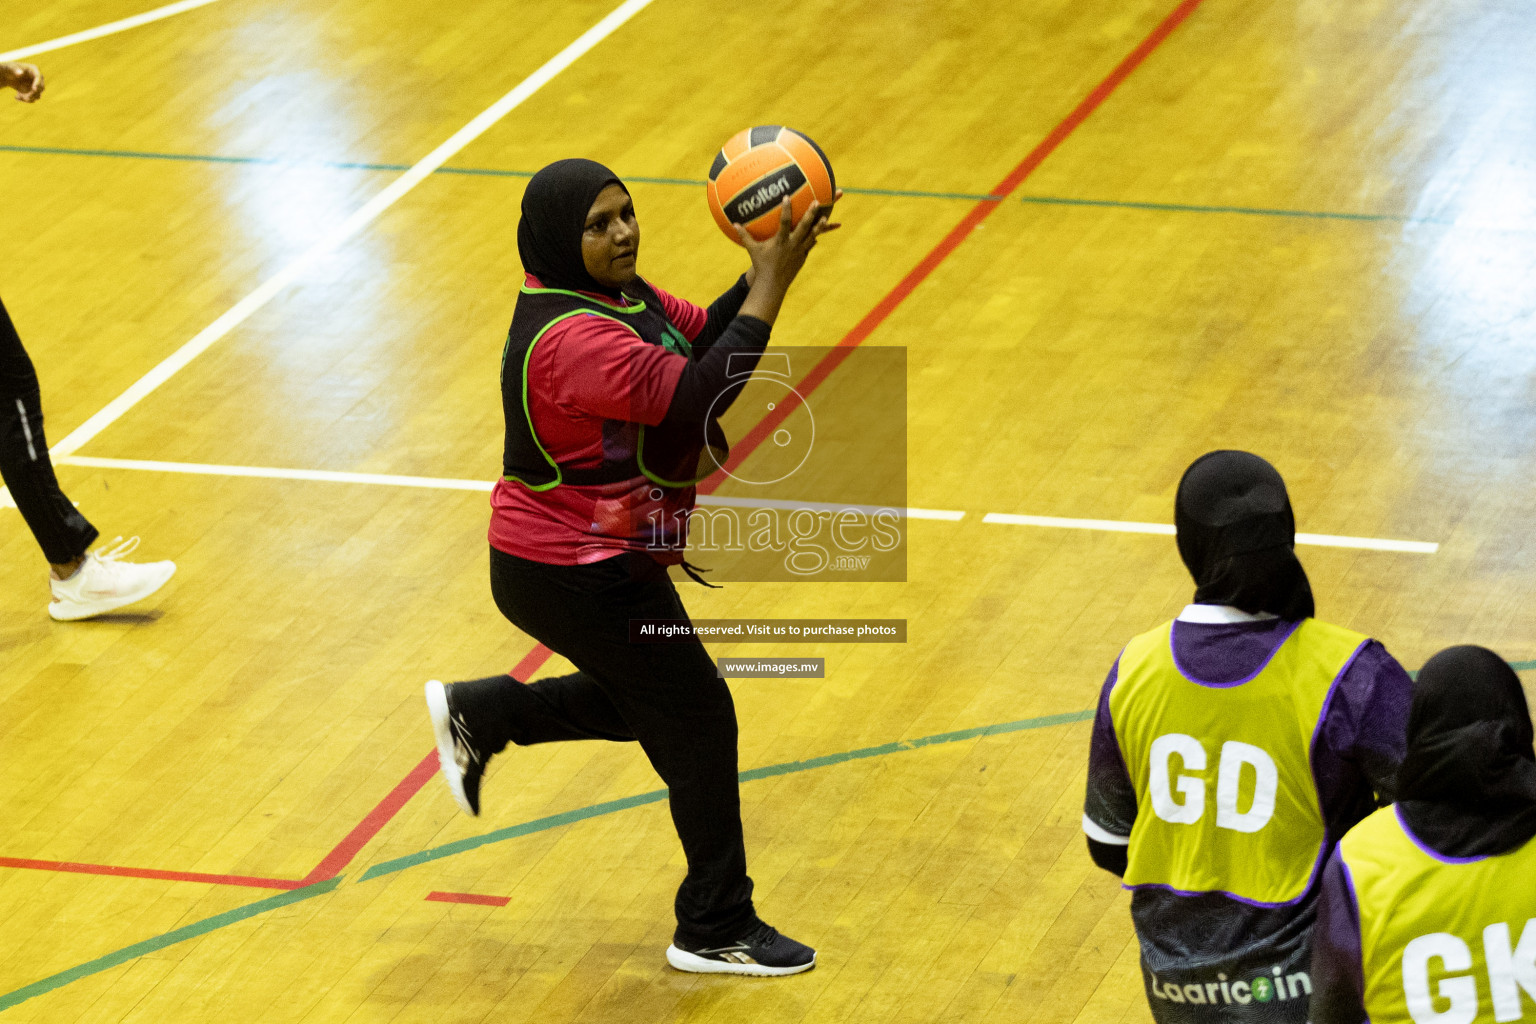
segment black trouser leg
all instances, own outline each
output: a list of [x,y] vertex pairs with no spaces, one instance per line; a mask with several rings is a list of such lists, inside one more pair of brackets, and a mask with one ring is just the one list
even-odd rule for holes
[[491,745],[524,744],[582,738],[637,739],[669,790],[671,813],[688,862],[688,873],[676,896],[679,939],[695,944],[735,940],[756,922],[743,843],[737,775],[737,724],[730,691],[699,641],[674,644],[630,644],[628,619],[688,617],[666,571],[645,556],[622,556],[587,566],[552,566],[516,558],[492,549],[492,590],[499,607],[512,623],[573,663],[579,672],[526,686],[506,676],[455,684],[454,701]]
[[630,728],[601,687],[582,671],[566,676],[544,679],[525,685],[506,675],[454,683],[453,699],[455,709],[473,722],[476,741],[488,755],[500,752],[509,742],[520,745],[569,740],[592,739],[634,741]]
[[67,564],[84,554],[99,533],[76,509],[60,489],[50,460],[43,425],[40,394],[35,370],[4,307],[0,302],[0,476],[50,564]]

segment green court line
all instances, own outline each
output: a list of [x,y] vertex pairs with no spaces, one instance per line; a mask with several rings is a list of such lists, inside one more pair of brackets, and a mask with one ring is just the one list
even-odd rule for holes
[[[276,895],[135,944],[0,996],[0,1011],[80,979],[166,947],[279,908],[332,891],[342,881],[340,877]],[[877,756],[980,737],[1085,721],[1094,717],[1093,709],[978,727],[742,771],[739,775],[741,782],[793,773]],[[668,791],[661,789],[565,812],[444,845],[373,866],[357,879],[361,882],[497,842],[664,800]]]
[[359,882],[398,872],[404,869],[472,850],[487,845],[631,808],[661,801],[667,798],[668,790],[660,789],[616,800],[589,806],[519,824],[478,836],[468,838],[374,865],[359,877]]
[[[881,195],[894,198],[913,198],[917,200],[964,200],[974,204],[984,200],[999,204],[1005,197],[979,192],[924,192],[912,189],[864,189],[850,184],[842,189],[849,195]],[[533,178],[532,170],[499,170],[494,167],[440,167],[432,173],[465,173],[493,178]],[[702,178],[648,178],[641,175],[624,175],[624,180],[640,184],[678,184],[699,189],[710,184]]]
[[248,157],[168,153],[126,150],[90,149],[12,145],[0,145],[0,152],[102,157],[227,164],[276,166],[277,165],[314,166],[323,168],[380,171],[407,171],[410,165],[352,162],[314,162],[266,157]]
[[[533,177],[533,172],[487,168],[449,167],[445,166],[438,169],[433,173],[497,177],[509,177],[525,179]],[[643,180],[630,178],[625,180]]]
[[900,741],[799,761],[753,769],[740,773],[740,780],[747,781],[786,774],[933,745],[957,742],[979,737],[1048,727],[1090,720],[1094,717],[1094,709],[1060,714],[978,727],[924,737],[908,741]]
[[286,892],[231,910],[123,948],[117,951],[30,984],[0,997],[0,1011],[73,982],[175,944],[277,909],[330,892],[338,886],[341,880],[340,876],[329,880]]
[[[358,878],[361,882],[491,844],[630,808],[665,800],[669,792],[665,788],[523,823],[373,865]],[[1089,720],[1095,712],[1089,710],[979,727],[905,741],[900,741],[797,761],[751,769],[738,773],[742,782],[799,772],[938,744],[951,743],[983,736],[1033,729]]]
[[[1005,197],[993,194],[871,188],[844,186],[842,192],[852,195],[869,195],[887,197],[901,197],[974,201],[1002,201]],[[532,178],[533,172],[525,171],[479,168],[444,167],[433,173],[505,177]],[[702,188],[709,183],[703,179],[691,179],[626,175],[623,180],[634,183],[684,186]]]
[[844,193],[892,197],[933,198],[972,201],[1002,202],[1007,196],[989,193],[948,192],[871,188],[863,188],[852,186],[843,186]]
[[[185,154],[130,150],[73,148],[18,145],[0,145],[0,152],[117,158],[264,166],[309,166],[332,169],[404,172],[411,165],[365,162],[309,161],[301,159]],[[977,201],[1001,201],[1004,197],[990,194],[850,187],[844,187],[844,193],[882,196]],[[490,177],[531,178],[534,172],[507,169],[444,166],[432,173]],[[702,187],[708,183],[704,180],[667,177],[627,176],[624,180],[636,183]]]
[[[1452,224],[1452,221],[1391,215],[1285,209],[1084,199],[1042,196],[1022,196],[1019,202],[1032,204],[1133,209],[1173,212],[1225,213],[1309,219],[1334,219],[1351,221]],[[0,152],[103,157],[244,165],[276,166],[280,165],[311,166],[329,169],[404,172],[410,165],[363,162],[311,161],[268,157],[247,157],[151,152],[147,151],[10,145],[0,145]],[[937,191],[844,186],[843,191],[851,195],[989,202],[1002,202],[1006,197],[990,193]],[[440,174],[528,179],[534,172],[507,169],[444,166],[432,172]],[[625,180],[635,183],[701,187],[707,184],[705,180],[667,177],[628,176]]]
[[1341,212],[1231,206],[1081,199],[1038,196],[1022,196],[1019,202],[1032,204],[1078,206],[1203,213],[1221,213],[1309,219],[1333,219],[1372,222],[1425,223],[1452,224],[1451,221],[1383,214],[1365,214]]
[[[333,891],[343,879],[339,877],[267,898],[140,942],[0,996],[0,1011],[47,992],[141,956],[273,910]],[[1091,709],[960,730],[747,770],[738,774],[742,782],[805,771],[853,761],[981,737],[1089,721],[1096,712]],[[359,883],[487,845],[667,799],[668,790],[661,789],[548,816],[373,865],[358,878]],[[1535,661],[1509,662],[1514,671],[1536,670]]]
[[145,159],[177,161],[240,164],[263,164],[280,162],[274,159],[201,155],[190,155],[120,150],[89,149],[12,145],[0,145],[0,152],[6,152],[51,155],[65,155]]
[[[1517,672],[1536,670],[1536,660],[1530,661],[1508,662],[1511,668]],[[1420,670],[1412,670],[1407,673],[1411,680],[1417,681]]]

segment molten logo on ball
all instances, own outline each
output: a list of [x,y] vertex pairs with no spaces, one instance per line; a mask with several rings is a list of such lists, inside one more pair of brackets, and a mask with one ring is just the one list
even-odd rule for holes
[[749,184],[743,192],[734,197],[727,203],[728,215],[732,223],[745,224],[769,208],[775,206],[782,198],[792,195],[806,183],[805,176],[797,166],[791,166]]
[[780,226],[779,204],[786,198],[790,201],[791,220],[798,223],[814,201],[827,211],[836,195],[835,177],[829,162],[818,146],[804,134],[783,126],[767,125],[743,130],[728,140],[717,154],[708,172],[707,200],[713,217],[728,238],[739,243],[738,226],[760,241],[771,238]]

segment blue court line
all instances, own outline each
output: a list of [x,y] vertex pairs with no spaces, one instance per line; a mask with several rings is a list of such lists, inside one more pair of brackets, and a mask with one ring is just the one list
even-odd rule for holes
[[[341,877],[269,897],[126,947],[0,996],[0,1011],[83,978],[99,973],[138,957],[288,905],[328,893],[340,885]],[[972,728],[748,770],[738,774],[741,782],[804,771],[866,758],[980,737],[1085,721],[1094,717],[1093,709]],[[666,799],[668,790],[662,789],[554,815],[430,849],[419,853],[375,865],[357,879],[361,882],[490,844]]]
[[[1259,216],[1377,222],[1454,224],[1450,221],[1392,215],[1268,208],[1086,199],[1042,196],[1021,196],[1019,202],[1028,204],[1129,209],[1170,212],[1221,213]],[[0,145],[0,152],[138,159],[242,165],[312,167],[328,169],[403,172],[411,165],[361,162],[311,161],[284,158],[205,155],[107,149],[87,149],[15,145]],[[843,191],[849,195],[952,200],[976,202],[1002,202],[1006,197],[990,193],[956,192],[844,186]],[[534,172],[520,170],[444,166],[432,172],[436,174],[528,179]],[[705,180],[667,177],[629,176],[624,179],[633,183],[704,187]]]

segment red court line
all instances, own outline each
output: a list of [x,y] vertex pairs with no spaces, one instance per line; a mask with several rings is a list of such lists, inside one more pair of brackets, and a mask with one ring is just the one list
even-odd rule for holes
[[438,759],[435,747],[385,797],[343,840],[327,854],[305,878],[302,884],[306,885],[332,878],[348,865],[361,850],[425,784],[438,770]]
[[0,857],[0,866],[66,872],[200,882],[290,890],[331,878],[338,874],[436,772],[438,764],[435,748],[415,766],[320,862],[306,877],[298,881],[255,877],[117,867],[113,866]]
[[[434,747],[408,774],[302,881],[306,885],[332,878],[344,868],[436,773],[439,767],[437,751]],[[552,652],[539,643],[508,673],[523,681],[547,661]]]
[[119,867],[115,866],[0,857],[0,867],[21,868],[102,875],[133,877],[291,890],[335,877],[434,774],[439,766],[435,749],[425,757],[302,880],[291,880]]
[[[72,862],[0,857],[0,867],[162,880],[199,882],[221,885],[291,890],[331,878],[339,874],[426,783],[437,771],[438,759],[434,748],[328,854],[301,880],[135,868]],[[522,680],[537,670],[552,654],[547,648],[537,644],[514,668],[511,674]]]
[[[437,772],[439,765],[438,753],[434,747],[408,774],[306,877],[301,884],[310,884],[332,878],[342,870]],[[524,681],[548,660],[552,652],[539,643],[508,674]],[[491,896],[477,899],[496,899]],[[467,903],[475,900],[460,900]]]
[[[734,445],[723,469],[727,474],[736,468],[783,423],[799,404],[919,286],[1036,168],[1113,93],[1116,88],[1197,8],[1203,0],[1184,0],[1128,55],[982,200],[978,201],[963,219],[863,318],[808,373],[789,398],[779,401],[775,409]],[[701,493],[712,493],[727,477],[716,474],[698,488]]]
[[290,890],[300,888],[305,882],[261,877],[158,870],[83,863],[0,857],[0,867],[110,876],[196,882],[224,885]]
[[472,894],[434,891],[426,896],[424,900],[442,902],[480,905],[500,907],[505,906],[510,902],[510,897],[502,897]]
[[[822,383],[989,215],[1114,92],[1117,87],[1198,7],[1202,0],[1184,0],[1075,107],[984,199],[977,202],[962,220],[811,369],[797,387],[797,397],[782,401],[736,445],[723,468],[728,472],[736,468],[781,425],[802,399]],[[436,750],[429,753],[301,882],[134,869],[0,858],[0,866],[25,867],[154,878],[213,881],[223,884],[292,888],[335,877],[437,771]],[[524,680],[546,662],[551,652],[539,644],[513,668],[510,674]],[[710,494],[725,477],[716,475],[697,489]]]
[[508,674],[524,682],[528,677],[537,670],[552,656],[552,652],[541,644],[537,644]]
[[[935,268],[1034,171],[1194,10],[1203,0],[1184,0],[993,189],[987,198],[976,203],[964,218],[808,374],[797,389],[802,397],[816,388]],[[435,749],[306,877],[305,884],[333,877],[372,839],[437,770]],[[797,402],[785,401],[749,432],[727,461],[726,470],[736,467],[780,425]],[[547,661],[552,652],[538,644],[508,673],[523,681]],[[698,490],[709,494],[713,488],[708,482]]]

